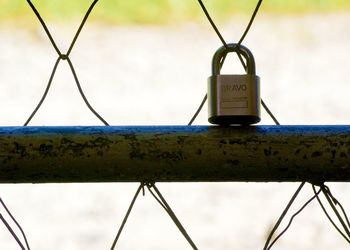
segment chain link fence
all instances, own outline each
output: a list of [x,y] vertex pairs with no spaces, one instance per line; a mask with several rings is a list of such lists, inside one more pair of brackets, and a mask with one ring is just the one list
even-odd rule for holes
[[[24,124],[24,126],[27,126],[40,108],[48,94],[56,73],[58,67],[62,62],[66,62],[82,99],[90,111],[105,125],[109,125],[105,119],[93,108],[85,94],[73,61],[70,57],[83,28],[91,12],[98,1],[93,1],[77,31],[73,37],[67,52],[63,52],[56,43],[48,27],[38,11],[31,1],[27,2],[40,22],[56,54],[56,59],[50,76],[48,80],[46,88],[39,102]],[[323,185],[322,183],[318,183],[319,189],[313,186],[314,193],[308,201],[292,216],[290,221],[285,228],[285,231],[289,227],[295,216],[299,214],[303,209],[307,205],[313,200],[317,200],[325,212],[324,206],[318,195],[322,192],[331,209],[336,213],[332,218],[328,213],[325,214],[343,238],[349,243],[350,232],[349,231],[350,224],[344,209],[336,198],[332,194],[327,186]],[[198,249],[190,238],[170,207],[167,203],[154,183],[142,183],[138,189],[134,201],[142,189],[147,187],[151,193],[170,216],[190,244],[193,249]],[[301,190],[305,183],[302,183],[297,190],[292,199],[279,219],[266,238],[267,240],[263,249],[270,249],[276,241],[282,234],[272,237],[282,220],[284,216]],[[3,223],[16,240],[19,246],[23,249],[29,249],[29,244],[21,242],[15,231],[11,231],[11,227],[5,218],[1,216]],[[226,43],[220,32],[211,18],[202,1],[199,1],[199,3],[214,29],[218,35],[224,47]],[[237,44],[242,43],[257,13],[262,1],[259,1],[246,30]],[[276,124],[279,124],[277,120],[268,109],[265,103],[261,103]],[[205,98],[189,124],[190,126],[198,114],[206,99]],[[117,241],[116,239],[112,245],[111,250],[115,247]],[[158,195],[157,198],[152,191],[152,187]],[[132,206],[131,206],[124,221],[125,223]],[[121,232],[120,230],[116,238],[117,240]],[[244,67],[244,61],[240,58]],[[124,224],[123,222],[121,229],[123,229]],[[11,213],[9,214],[12,220]],[[337,223],[333,221],[338,220]]]

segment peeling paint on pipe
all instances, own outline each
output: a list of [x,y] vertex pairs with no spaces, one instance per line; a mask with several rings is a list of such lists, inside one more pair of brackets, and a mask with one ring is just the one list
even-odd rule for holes
[[59,183],[82,182],[133,182],[146,181],[169,182],[222,182],[229,181],[252,182],[273,182],[306,181],[316,183],[327,181],[350,181],[350,126],[262,126],[240,127],[176,126],[156,126],[98,127],[85,126],[81,127],[0,127],[0,183]]

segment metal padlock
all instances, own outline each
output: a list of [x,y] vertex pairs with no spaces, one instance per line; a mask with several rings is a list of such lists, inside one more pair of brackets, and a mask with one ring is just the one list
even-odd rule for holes
[[[244,46],[233,43],[227,45],[227,49],[224,45],[218,49],[214,55],[212,61],[212,76],[208,78],[208,121],[213,124],[225,125],[236,124],[252,124],[257,123],[261,120],[260,109],[260,78],[255,73],[255,60],[250,50]],[[241,75],[220,75],[220,63],[223,57],[230,52],[236,52],[244,57],[247,63],[247,74]]]

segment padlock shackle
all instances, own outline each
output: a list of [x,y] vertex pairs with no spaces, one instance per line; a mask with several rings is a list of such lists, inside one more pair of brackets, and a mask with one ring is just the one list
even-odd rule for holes
[[231,43],[227,44],[227,47],[225,46],[220,47],[215,53],[212,60],[212,75],[219,75],[220,73],[220,63],[223,57],[227,55],[227,54],[231,52],[235,52],[238,53],[244,57],[247,63],[247,74],[250,74],[255,75],[256,71],[255,70],[255,62],[254,57],[251,51],[246,47],[242,45],[238,45],[237,43]]

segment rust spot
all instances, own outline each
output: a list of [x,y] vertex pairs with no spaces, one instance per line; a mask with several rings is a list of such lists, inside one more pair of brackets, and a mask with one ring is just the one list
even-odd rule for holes
[[177,144],[181,145],[182,147],[184,145],[186,137],[184,136],[178,136]]
[[240,139],[234,140],[230,139],[232,140],[229,140],[229,143],[230,145],[235,144],[242,144],[242,140]]
[[136,159],[143,160],[145,156],[145,154],[140,152],[142,151],[139,149],[134,149],[136,150],[132,150],[129,155],[130,159]]
[[265,156],[270,156],[272,154],[272,150],[270,146],[268,149],[264,149],[264,152]]
[[46,155],[51,153],[53,149],[53,146],[52,145],[42,144],[39,146],[39,152]]
[[336,151],[337,150],[333,150],[331,151],[332,155],[332,159],[335,159]]
[[159,159],[163,159],[172,161],[176,161],[183,160],[184,158],[182,152],[183,151],[179,151],[175,152],[163,152],[159,153],[156,157]]
[[123,134],[124,139],[127,140],[136,140],[136,137],[134,133],[129,133],[131,134]]
[[90,143],[94,146],[104,147],[109,148],[109,144],[113,143],[114,142],[108,139],[109,138],[102,137],[98,137],[94,140],[90,141]]
[[127,134],[123,136],[128,140],[130,140],[130,142],[129,144],[131,148],[131,152],[129,154],[130,159],[134,159],[143,160],[146,154],[142,152],[140,142],[139,142],[134,134]]
[[15,148],[14,153],[19,154],[20,154],[21,157],[23,157],[27,154],[26,149],[26,147],[16,142],[14,142]]
[[340,155],[341,158],[347,158],[347,154],[343,152],[341,152]]
[[66,138],[62,138],[61,140],[61,144],[70,144],[74,142]]
[[235,166],[240,164],[240,161],[238,160],[227,160],[226,162],[231,165],[234,165]]
[[316,151],[312,153],[311,156],[312,158],[317,157],[318,157],[322,156],[322,152],[318,151]]
[[227,144],[227,141],[225,140],[220,140],[220,144]]

